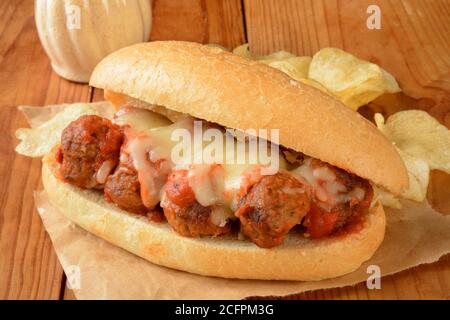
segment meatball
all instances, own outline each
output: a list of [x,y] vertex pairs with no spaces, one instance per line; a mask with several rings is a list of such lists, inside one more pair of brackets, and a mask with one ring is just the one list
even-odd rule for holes
[[123,136],[119,126],[113,124],[107,119],[92,115],[83,116],[72,122],[63,130],[61,138],[61,165],[60,170],[61,176],[64,181],[82,188],[102,188],[108,175],[116,166],[119,161],[120,148],[122,143]]
[[223,227],[213,223],[211,216],[214,207],[204,207],[195,199],[195,195],[188,182],[188,170],[178,170],[172,172],[169,176],[161,203],[166,219],[173,229],[182,236],[191,237],[197,237],[205,235],[214,236],[224,235],[230,233],[231,229],[230,223],[226,223]]
[[123,151],[126,147],[126,143],[124,143],[122,149],[121,160],[114,173],[107,178],[104,190],[104,195],[106,200],[115,204],[120,208],[126,211],[133,213],[145,215],[153,222],[163,222],[165,218],[161,207],[157,206],[154,208],[147,208],[144,204],[141,197],[141,188],[137,172],[133,164],[132,158]]
[[[127,127],[123,127],[124,137],[124,142],[121,149],[120,161],[114,173],[108,177],[105,187],[105,200],[115,203],[119,207],[127,211],[139,214],[148,214],[156,208],[158,204],[160,191],[165,181],[167,176],[165,172],[166,168],[162,160],[154,162],[147,158],[147,167],[140,169],[145,172],[144,177],[148,183],[149,178],[154,180],[147,184],[148,191],[144,188],[139,179],[139,174],[134,164],[133,158],[129,151],[130,145],[138,136],[135,130]],[[157,217],[152,214],[152,220],[156,221],[163,217]],[[145,201],[148,194],[153,202],[150,203]]]
[[295,226],[300,223],[302,219],[310,209],[310,202],[307,187],[299,180],[289,173],[281,171],[274,175],[262,176],[260,180],[251,186],[246,194],[238,200],[238,209],[234,215],[240,219],[240,231],[260,247],[266,248],[270,248],[281,244],[284,240],[285,235]]
[[311,161],[311,167],[315,169],[320,168],[326,168],[332,172],[336,181],[342,188],[337,195],[340,199],[335,202],[323,201],[313,196],[313,203],[310,210],[306,216],[303,224],[311,238],[319,238],[328,236],[334,233],[353,222],[361,221],[364,212],[369,209],[373,196],[373,189],[368,181],[316,159]]
[[140,184],[138,178],[137,172],[131,162],[130,160],[125,163],[120,163],[113,175],[109,176],[106,182],[104,192],[105,198],[107,201],[112,202],[122,209],[129,212],[140,214],[146,214],[148,210],[143,203],[140,194]]
[[162,209],[159,205],[154,208],[147,211],[146,215],[149,220],[153,222],[160,223],[165,222],[166,220]]

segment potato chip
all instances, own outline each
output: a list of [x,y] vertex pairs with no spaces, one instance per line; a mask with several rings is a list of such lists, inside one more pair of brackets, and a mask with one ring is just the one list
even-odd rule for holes
[[288,52],[284,51],[278,51],[276,52],[266,56],[256,56],[256,60],[260,61],[264,63],[268,64],[275,61],[281,61],[286,60],[290,58],[296,58],[297,56]]
[[[83,115],[96,115],[111,118],[114,112],[113,106],[107,102],[101,102],[97,103],[79,103],[44,107],[48,109],[48,119],[40,119],[35,127],[32,123],[32,128],[21,128],[16,131],[16,137],[21,141],[16,147],[16,152],[23,155],[31,157],[39,157],[43,156],[49,152],[53,146],[59,142],[62,131],[69,123]],[[36,107],[24,107],[20,109],[26,114],[33,114],[33,110],[40,109],[42,112],[42,108]],[[59,112],[55,113],[56,109]]]
[[290,53],[285,51],[278,51],[269,55],[265,56],[261,56],[251,53],[249,47],[248,43],[247,43],[237,47],[233,50],[234,55],[235,54],[252,60],[256,60],[267,63],[268,64],[271,62],[283,60],[296,57],[296,55]]
[[395,113],[385,123],[381,114],[377,114],[375,118],[377,125],[388,138],[395,143],[398,148],[414,157],[423,159],[429,164],[431,169],[441,170],[450,173],[450,131],[444,126],[426,112],[419,110],[408,110]]
[[374,194],[374,198],[372,202],[374,203],[378,201],[384,206],[399,209],[403,208],[402,207],[400,200],[390,193],[377,187],[378,186],[373,186]]
[[375,64],[359,59],[349,53],[339,49],[333,48],[324,48],[316,53],[312,59],[309,70],[308,77],[320,83],[329,91],[340,99],[346,105],[355,110],[373,100],[384,93],[392,93],[401,91],[398,84],[392,75]]
[[418,202],[422,202],[425,199],[429,182],[430,168],[428,164],[425,160],[418,158],[412,156],[397,148],[397,152],[398,151],[405,164],[407,171],[408,171],[409,185],[408,189],[407,189],[401,193],[401,198],[413,200]]
[[[287,74],[294,79],[298,81],[301,79],[306,79],[308,76],[309,66],[312,59],[313,58],[305,56],[306,57],[293,57],[281,60],[277,60],[269,62],[268,65],[282,71]],[[265,63],[264,59],[261,61]]]
[[309,86],[311,86],[322,91],[323,92],[327,94],[336,97],[324,87],[318,82],[311,79],[299,79],[298,81]]
[[266,56],[262,56],[256,55],[250,52],[248,44],[243,44],[233,50],[233,53],[246,58],[262,62],[287,74],[294,79],[305,84],[312,86],[326,93],[336,97],[349,107],[355,110],[382,95],[386,93],[393,93],[401,91],[394,77],[386,71],[375,64],[359,59],[349,53],[339,49],[327,48],[321,50],[315,54],[313,58],[305,56],[299,57],[285,51],[279,51]]
[[410,187],[401,194],[402,198],[414,200],[420,202],[425,199],[429,181],[430,170],[441,170],[450,174],[450,131],[444,126],[426,112],[419,110],[408,110],[396,113],[389,117],[386,122],[381,114],[375,114],[375,121],[377,126],[389,140],[393,142],[406,165],[408,171]]
[[312,86],[328,94],[332,94],[327,89],[318,82],[308,78],[309,68],[312,58],[308,56],[303,56],[299,57],[285,51],[279,51],[267,56],[258,56],[250,52],[248,44],[244,44],[233,49],[233,53],[246,58],[259,61],[279,70],[285,73],[294,79],[307,85]]
[[248,42],[233,49],[233,54],[246,58],[253,60],[255,59],[253,54],[250,51]]
[[230,51],[230,50],[223,46],[219,44],[211,43],[210,44],[206,44],[206,46],[214,48],[218,48],[223,50],[226,51]]

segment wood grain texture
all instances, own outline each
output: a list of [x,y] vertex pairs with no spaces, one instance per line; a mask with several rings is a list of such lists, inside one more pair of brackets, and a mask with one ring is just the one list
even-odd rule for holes
[[[312,55],[321,48],[328,47],[342,48],[361,58],[377,63],[393,74],[399,82],[406,95],[423,101],[416,106],[427,110],[443,123],[450,124],[450,6],[450,2],[446,0],[362,0],[354,1],[332,0],[245,0],[245,7],[247,32],[251,50],[263,55],[276,50],[286,50],[301,55]],[[377,4],[381,11],[381,30],[366,28],[367,9],[370,4]]]
[[311,300],[324,299],[349,300],[372,299],[380,299],[384,300],[389,299],[450,299],[449,277],[450,273],[450,255],[441,258],[441,262],[417,267],[403,271],[393,276],[383,277],[381,281],[381,290],[368,290],[365,283],[361,283],[355,286],[329,290],[321,290],[309,292],[299,295],[294,295],[289,298]]
[[223,1],[213,0],[174,0],[170,1],[164,0],[153,0],[153,26],[151,34],[151,40],[180,40],[219,44],[229,48],[233,48],[245,42],[242,8],[241,7],[241,0],[227,0]]
[[27,126],[25,119],[17,110],[16,106],[21,104],[34,105],[44,105],[64,102],[87,101],[89,97],[89,87],[70,83],[52,73],[49,62],[39,42],[33,20],[33,1],[1,1],[0,8],[0,122],[3,133],[0,142],[0,176],[2,182],[0,196],[0,299],[59,299],[63,272],[55,254],[50,240],[34,207],[33,192],[40,187],[40,159],[31,159],[16,154],[13,149],[17,143],[14,134],[17,128]]

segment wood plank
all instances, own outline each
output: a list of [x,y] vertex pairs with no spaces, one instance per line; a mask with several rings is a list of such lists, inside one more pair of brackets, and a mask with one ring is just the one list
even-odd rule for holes
[[241,0],[228,0],[224,1],[216,0],[153,0],[153,23],[151,35],[151,40],[178,40],[193,41],[203,43],[214,43],[222,45],[229,48],[233,48],[245,42],[245,38],[241,2]]
[[[422,1],[418,0],[370,0],[350,1],[328,0],[244,0],[248,38],[251,49],[260,55],[283,49],[301,55],[312,55],[322,47],[335,47],[344,49],[362,58],[379,64],[394,75],[407,95],[422,100],[422,108],[428,111],[441,121],[450,127],[450,20],[447,15],[450,10],[450,2],[443,0]],[[381,10],[381,30],[371,30],[366,27],[367,9],[370,4],[377,4]]]
[[40,185],[40,159],[32,159],[15,154],[14,148],[18,141],[14,138],[14,132],[18,128],[27,126],[24,117],[18,113],[16,106],[21,104],[36,105],[44,105],[64,102],[87,101],[89,97],[89,87],[67,82],[52,73],[49,62],[39,42],[34,23],[32,1],[3,1],[0,8],[0,124],[4,132],[0,144],[0,175],[2,183],[0,193],[0,299],[58,299],[61,291],[62,269],[55,254],[50,240],[44,229],[39,216],[34,208],[33,193]]
[[[409,0],[394,1],[382,0],[341,1],[337,0],[244,0],[247,34],[251,50],[258,54],[266,54],[279,50],[285,50],[301,55],[312,55],[322,47],[336,47],[341,48],[362,58],[379,64],[395,76],[406,94],[389,97],[376,106],[390,114],[400,109],[415,108],[425,109],[450,128],[450,20],[448,16],[450,5],[449,1],[435,0],[431,1]],[[355,286],[330,290],[322,290],[289,297],[295,299],[412,299],[449,298],[450,275],[450,261],[448,255],[436,263],[417,267],[382,279],[382,290],[367,290],[364,283]],[[434,171],[429,198],[434,207],[442,212],[448,212],[448,189],[442,186],[450,186],[450,176]],[[371,4],[377,4],[381,8],[382,26],[381,30],[370,30],[366,27],[367,7]]]
[[[0,33],[1,37],[0,48],[0,63],[3,58],[5,54],[8,49],[13,43],[29,18],[33,16],[33,1],[20,1],[14,0],[12,1],[2,1],[0,4]],[[16,21],[11,24],[10,22],[13,16]]]

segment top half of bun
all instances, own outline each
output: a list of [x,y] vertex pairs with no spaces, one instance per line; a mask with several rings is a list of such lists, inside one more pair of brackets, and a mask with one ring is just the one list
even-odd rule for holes
[[93,73],[90,82],[92,86],[123,94],[148,103],[163,106],[171,110],[187,114],[228,127],[238,129],[279,129],[279,143],[284,146],[314,157],[365,178],[397,195],[408,183],[408,176],[403,162],[393,146],[379,131],[376,127],[357,113],[346,107],[336,99],[316,89],[293,80],[282,72],[263,64],[240,57],[218,48],[214,48],[194,43],[174,41],[159,41],[134,45],[115,52],[108,56],[98,64]]

